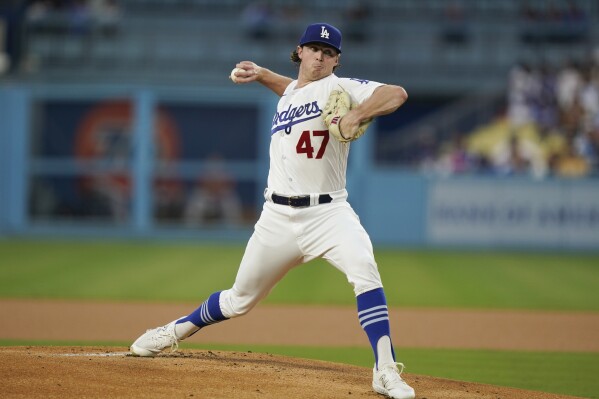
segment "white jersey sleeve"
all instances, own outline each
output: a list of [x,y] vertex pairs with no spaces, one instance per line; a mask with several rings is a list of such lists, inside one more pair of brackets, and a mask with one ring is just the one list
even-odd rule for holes
[[349,93],[352,100],[352,103],[356,103],[360,104],[370,97],[376,88],[382,85],[381,83],[360,79],[349,78],[338,78],[338,85],[342,87],[346,91]]
[[297,195],[329,193],[345,189],[347,162],[350,144],[339,142],[330,136],[321,114],[331,91],[340,87],[348,92],[354,103],[361,103],[371,96],[374,91],[381,83],[358,79],[340,78],[334,75],[311,83],[296,90],[297,81],[291,82],[280,99],[272,122],[270,152],[270,167],[268,179],[268,188],[277,193],[285,195]]

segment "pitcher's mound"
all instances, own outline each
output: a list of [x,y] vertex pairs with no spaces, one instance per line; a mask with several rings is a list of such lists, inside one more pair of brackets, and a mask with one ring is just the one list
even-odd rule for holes
[[[72,398],[95,397],[126,398],[133,397],[156,398],[234,398],[238,399],[251,398],[384,398],[371,390],[371,370],[362,367],[258,353],[187,350],[162,354],[155,358],[140,358],[129,356],[126,348],[104,347],[6,347],[0,348],[0,373],[3,377],[0,390],[2,398]],[[568,398],[558,395],[442,379],[404,373],[405,380],[416,389],[417,398],[504,399]]]

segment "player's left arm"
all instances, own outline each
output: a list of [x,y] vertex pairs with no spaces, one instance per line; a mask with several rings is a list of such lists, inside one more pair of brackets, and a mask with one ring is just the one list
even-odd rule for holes
[[359,127],[362,122],[378,116],[389,114],[395,111],[404,104],[408,97],[407,93],[403,87],[394,85],[383,85],[376,88],[370,97],[357,106],[353,107],[351,111],[344,115],[340,122],[340,129],[344,136],[350,137]]

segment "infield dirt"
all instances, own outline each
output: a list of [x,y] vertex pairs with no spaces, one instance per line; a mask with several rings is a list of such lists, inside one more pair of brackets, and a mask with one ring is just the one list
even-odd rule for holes
[[[372,371],[367,368],[326,362],[247,352],[202,351],[186,349],[152,358],[135,358],[127,355],[127,347],[55,347],[22,346],[0,348],[1,398],[241,398],[383,398],[370,390]],[[586,313],[425,310],[392,309],[392,330],[398,346],[585,351],[597,351],[599,345],[593,332],[599,328],[599,314]],[[0,300],[0,339],[131,342],[147,328],[163,324],[194,309],[186,304],[135,304],[18,300]],[[190,338],[190,342],[356,346],[369,345],[355,318],[355,310],[346,308],[288,307],[258,307],[247,316],[214,326]],[[418,399],[449,398],[472,399],[545,399],[572,398],[567,396],[435,378],[405,373],[404,377],[416,390]],[[319,327],[310,329],[308,323]]]

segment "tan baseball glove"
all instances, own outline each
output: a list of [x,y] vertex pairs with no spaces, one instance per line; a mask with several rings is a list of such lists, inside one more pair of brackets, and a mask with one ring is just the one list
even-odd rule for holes
[[349,94],[344,90],[341,87],[340,90],[333,90],[330,95],[326,104],[323,110],[322,115],[325,124],[328,128],[330,133],[340,142],[350,142],[355,140],[362,136],[372,121],[372,118],[361,123],[360,125],[354,134],[349,136],[344,135],[340,130],[340,124],[342,117],[350,111],[353,106]]

